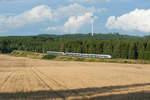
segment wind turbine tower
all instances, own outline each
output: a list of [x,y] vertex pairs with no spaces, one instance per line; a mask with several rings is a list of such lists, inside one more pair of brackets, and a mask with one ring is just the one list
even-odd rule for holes
[[94,19],[91,20],[92,28],[92,36],[94,36]]

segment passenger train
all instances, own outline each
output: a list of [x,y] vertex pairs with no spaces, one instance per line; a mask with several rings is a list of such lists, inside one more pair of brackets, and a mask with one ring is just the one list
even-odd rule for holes
[[113,57],[111,55],[97,54],[92,54],[80,53],[76,53],[62,52],[48,51],[47,50],[47,54],[51,55],[49,54],[54,55],[67,56],[80,57],[94,58],[103,58],[110,59]]

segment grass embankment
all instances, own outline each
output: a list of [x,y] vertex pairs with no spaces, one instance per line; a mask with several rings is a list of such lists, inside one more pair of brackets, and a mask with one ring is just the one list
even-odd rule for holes
[[100,62],[115,63],[120,63],[135,64],[150,64],[150,61],[146,60],[137,60],[121,59],[106,59],[90,58],[85,58],[77,57],[63,56],[47,55],[48,54],[39,53],[24,51],[16,50],[18,51],[13,51],[10,55],[18,57],[26,57],[36,59],[52,60],[61,61],[74,61],[89,62]]
[[38,53],[25,51],[17,50],[16,50],[12,52],[11,53],[10,55],[18,57],[26,57],[36,59],[40,59],[47,54]]

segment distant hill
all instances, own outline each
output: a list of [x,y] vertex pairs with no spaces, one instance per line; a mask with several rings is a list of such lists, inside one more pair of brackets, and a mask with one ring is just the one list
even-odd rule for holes
[[60,40],[150,40],[150,35],[146,36],[138,36],[126,35],[122,35],[118,33],[100,34],[102,33],[93,34],[95,35],[93,36],[92,37],[90,33],[88,34],[81,34],[77,33],[79,34],[66,34],[62,35],[50,34],[41,34],[34,36],[14,36],[0,37],[0,39],[5,38],[9,38],[7,37],[12,38],[17,38],[15,37],[20,38],[41,38],[45,39]]
[[95,34],[92,38],[91,34],[70,34],[60,35],[56,35],[42,34],[41,34],[36,37],[43,37],[48,38],[49,37],[57,39],[61,39],[74,40],[140,40],[138,39],[143,40],[150,40],[150,36],[141,37],[139,36],[135,36],[125,35],[121,35],[117,33],[112,34],[112,33],[108,34]]

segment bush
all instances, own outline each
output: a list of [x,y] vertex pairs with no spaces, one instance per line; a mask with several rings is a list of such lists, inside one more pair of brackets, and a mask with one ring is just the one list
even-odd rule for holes
[[51,59],[55,59],[57,57],[54,55],[46,55],[41,58],[43,59],[47,59],[47,60]]
[[21,56],[26,57],[27,57],[28,54],[25,52],[24,52],[20,54]]
[[84,61],[86,59],[82,58],[79,58],[75,59],[75,61]]

